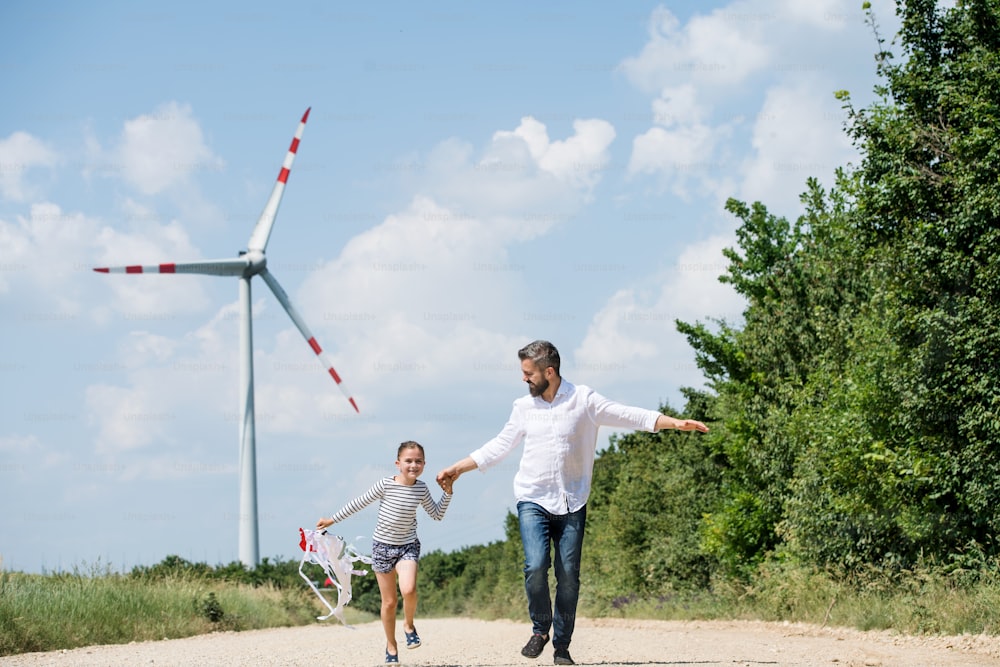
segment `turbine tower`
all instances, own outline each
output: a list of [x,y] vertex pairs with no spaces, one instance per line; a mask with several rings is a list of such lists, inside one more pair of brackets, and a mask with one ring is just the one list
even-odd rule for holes
[[256,471],[251,286],[251,279],[258,275],[263,279],[357,413],[358,406],[328,358],[276,279],[267,269],[266,248],[290,172],[310,112],[307,108],[301,119],[267,203],[251,234],[246,251],[233,258],[192,262],[95,268],[95,272],[137,274],[153,273],[170,274],[195,274],[239,277],[240,330],[239,441],[240,490],[239,519],[239,559],[245,566],[256,567],[259,562],[259,552]]

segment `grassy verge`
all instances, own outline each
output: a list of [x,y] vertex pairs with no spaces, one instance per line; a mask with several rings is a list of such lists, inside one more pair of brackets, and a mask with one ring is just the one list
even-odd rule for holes
[[717,581],[710,591],[673,592],[659,595],[653,599],[636,596],[620,596],[608,599],[583,590],[580,609],[582,615],[677,620],[704,619],[787,621],[870,630],[892,630],[911,635],[936,634],[1000,634],[1000,576],[995,571],[952,573],[931,570],[902,572],[890,576],[880,571],[843,578],[809,568],[778,565],[761,570],[750,582]]
[[[315,622],[315,617],[325,610],[307,587],[279,587],[269,582],[253,585],[186,574],[172,575],[154,579],[114,573],[37,575],[20,573],[0,572],[0,655],[37,651],[48,651],[97,644],[108,644],[182,637],[220,630],[238,630],[299,625]],[[351,609],[352,622],[369,621],[370,615]]]

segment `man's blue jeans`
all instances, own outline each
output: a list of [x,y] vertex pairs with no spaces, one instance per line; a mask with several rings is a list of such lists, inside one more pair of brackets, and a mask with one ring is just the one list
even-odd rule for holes
[[[532,621],[534,633],[546,635],[554,625],[553,646],[559,648],[569,648],[574,629],[580,585],[580,566],[586,518],[586,506],[575,512],[561,515],[552,514],[535,503],[522,501],[517,504],[519,524],[525,558],[524,574],[529,614]],[[555,555],[556,596],[554,610],[551,602],[548,579],[552,550]]]

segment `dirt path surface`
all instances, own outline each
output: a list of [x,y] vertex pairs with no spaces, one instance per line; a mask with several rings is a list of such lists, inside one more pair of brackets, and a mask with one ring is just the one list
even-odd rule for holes
[[[570,651],[578,665],[625,666],[656,665],[687,666],[802,666],[825,665],[840,667],[892,666],[907,667],[964,667],[1000,665],[1000,638],[987,636],[911,637],[885,632],[865,632],[805,625],[752,622],[680,622],[580,619]],[[380,623],[372,622],[349,629],[334,623],[269,630],[219,633],[189,638],[0,657],[1,666],[119,666],[160,665],[237,666],[254,665],[353,666],[384,664],[384,639]],[[551,644],[537,661],[521,657],[519,651],[531,633],[527,624],[502,621],[489,622],[455,618],[418,620],[417,628],[425,645],[413,650],[400,649],[400,664],[445,667],[507,666],[553,665]]]

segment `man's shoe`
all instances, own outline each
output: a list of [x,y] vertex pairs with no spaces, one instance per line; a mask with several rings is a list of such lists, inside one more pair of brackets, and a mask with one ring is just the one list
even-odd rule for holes
[[554,651],[554,665],[573,665],[575,664],[570,655],[567,648],[556,647]]
[[526,645],[522,648],[521,653],[523,656],[531,658],[537,658],[542,652],[549,639],[548,635],[533,634]]

